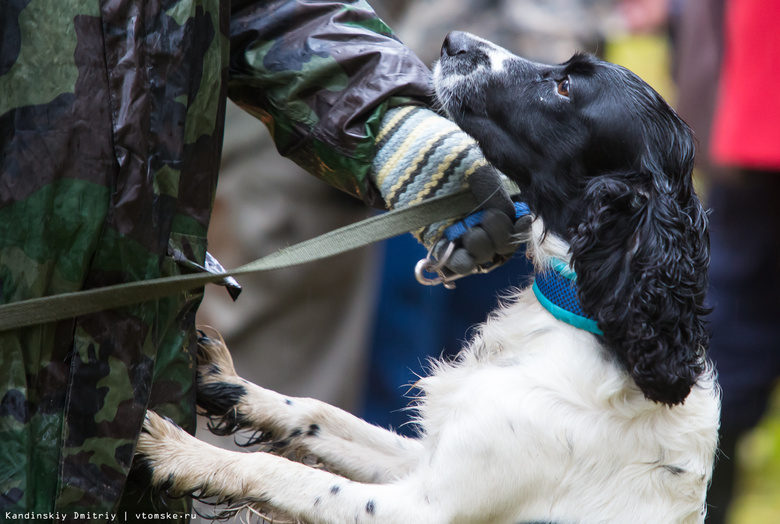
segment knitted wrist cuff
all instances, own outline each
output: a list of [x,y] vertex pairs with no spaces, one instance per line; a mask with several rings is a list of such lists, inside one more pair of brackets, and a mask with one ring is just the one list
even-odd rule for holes
[[[468,186],[468,178],[480,169],[490,169],[477,143],[454,123],[425,108],[414,106],[405,106],[387,111],[376,140],[376,151],[370,174],[371,180],[379,190],[388,209],[401,208],[418,203],[426,199],[459,191]],[[443,231],[451,222],[434,224],[417,233],[418,240],[429,247],[439,239]]]

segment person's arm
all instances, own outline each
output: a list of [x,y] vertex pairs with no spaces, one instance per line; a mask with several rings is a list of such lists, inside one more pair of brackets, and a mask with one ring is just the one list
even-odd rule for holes
[[[458,191],[485,181],[495,188],[496,173],[485,161],[475,141],[448,120],[425,108],[430,101],[430,70],[391,32],[365,1],[281,0],[233,0],[229,96],[240,106],[262,120],[269,128],[280,153],[320,178],[376,207],[403,207],[428,198]],[[495,254],[509,251],[512,220],[501,220],[499,236],[490,234],[491,243],[479,242],[481,253],[452,269],[464,273],[485,260],[497,260]],[[417,235],[428,248],[440,240],[447,224],[438,224]],[[493,198],[488,207],[497,207],[512,217],[513,207],[504,193],[502,198]],[[477,231],[483,241],[485,232]]]
[[365,1],[336,2],[309,0],[233,0],[231,27],[231,50],[229,95],[238,105],[263,120],[272,132],[278,150],[313,174],[375,206],[384,206],[369,180],[375,140],[383,117],[389,107],[409,103],[425,104],[428,100],[430,71],[408,48],[402,44]]

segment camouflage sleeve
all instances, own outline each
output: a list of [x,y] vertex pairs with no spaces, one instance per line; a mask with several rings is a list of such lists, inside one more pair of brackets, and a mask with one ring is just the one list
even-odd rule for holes
[[263,121],[272,133],[279,152],[330,184],[359,197],[371,205],[384,206],[368,178],[374,153],[374,143],[383,116],[389,108],[404,103],[426,103],[428,99],[430,72],[420,60],[399,41],[364,0],[350,0],[339,2],[312,0],[233,0],[231,27],[231,49],[229,95],[236,103]]

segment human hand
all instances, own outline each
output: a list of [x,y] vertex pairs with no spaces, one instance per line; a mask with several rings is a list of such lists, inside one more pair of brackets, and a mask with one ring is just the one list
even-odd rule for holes
[[485,160],[477,143],[452,122],[423,107],[406,106],[389,111],[384,119],[376,142],[377,149],[371,175],[388,208],[393,209],[415,204],[427,199],[469,189],[479,203],[480,211],[457,223],[453,220],[433,224],[416,233],[418,240],[429,249],[430,256],[443,264],[442,269],[450,277],[488,270],[498,266],[510,257],[517,247],[513,237],[516,232],[515,221],[515,208],[504,187],[504,177]]
[[[444,232],[444,237],[431,250],[427,258],[420,261],[414,271],[419,282],[425,285],[443,284],[447,288],[454,288],[453,280],[475,273],[486,273],[498,267],[509,259],[522,241],[528,234],[532,220],[527,204],[515,201],[513,218],[494,208],[491,208],[471,214],[449,226]],[[439,276],[433,277],[426,275],[435,273]]]

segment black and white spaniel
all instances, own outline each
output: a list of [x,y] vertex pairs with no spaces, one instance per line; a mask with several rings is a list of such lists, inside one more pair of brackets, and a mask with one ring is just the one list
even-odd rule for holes
[[238,378],[222,342],[203,338],[198,390],[199,404],[228,429],[251,428],[277,452],[317,458],[315,468],[268,452],[238,453],[212,448],[150,412],[137,449],[155,484],[175,494],[196,493],[236,504],[251,504],[302,522],[330,524],[359,523],[621,524],[702,523],[706,512],[705,496],[717,445],[719,397],[713,369],[704,356],[708,338],[702,320],[708,261],[707,217],[691,185],[694,146],[691,131],[659,95],[627,69],[581,54],[556,67],[529,62],[473,35],[452,32],[445,42],[434,74],[435,94],[447,113],[479,142],[488,160],[518,184],[534,218],[524,241],[538,271],[533,286],[518,291],[483,324],[455,361],[433,363],[431,373],[417,383],[422,392],[416,407],[421,437],[411,440],[371,425],[317,400],[286,397]]

